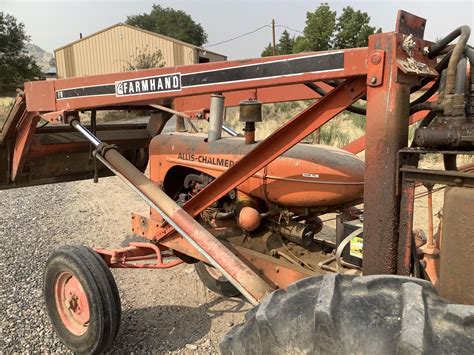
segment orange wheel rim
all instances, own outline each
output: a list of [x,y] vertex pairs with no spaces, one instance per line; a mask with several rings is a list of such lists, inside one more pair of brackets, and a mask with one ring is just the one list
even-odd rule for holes
[[89,302],[88,304],[87,296],[80,282],[72,273],[66,272],[62,272],[55,280],[54,290],[56,305],[61,320],[68,331],[77,336],[83,335],[87,331],[90,317]]

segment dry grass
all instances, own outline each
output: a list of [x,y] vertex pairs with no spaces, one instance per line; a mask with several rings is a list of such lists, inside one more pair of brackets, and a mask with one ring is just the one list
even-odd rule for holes
[[[126,121],[132,120],[138,117],[145,116],[149,116],[149,113],[145,113],[142,115],[136,112],[106,110],[105,110],[103,111],[97,111],[97,123],[114,123],[112,122],[122,123]],[[90,123],[90,118],[91,116],[90,111],[85,111],[81,116],[81,121],[84,123]]]
[[14,98],[8,97],[0,97],[0,132],[3,125],[4,123],[12,105],[14,101]]
[[[365,118],[362,116],[346,112],[337,116],[322,127],[320,131],[320,143],[340,147],[342,147],[363,135],[365,131]],[[282,103],[263,105],[263,122],[256,124],[256,139],[260,140],[264,139],[294,116],[308,107],[313,101],[302,101],[298,102]],[[227,109],[226,123],[240,133],[245,125],[239,119],[238,108]],[[304,139],[305,142],[311,143],[315,142],[316,134],[314,133]]]

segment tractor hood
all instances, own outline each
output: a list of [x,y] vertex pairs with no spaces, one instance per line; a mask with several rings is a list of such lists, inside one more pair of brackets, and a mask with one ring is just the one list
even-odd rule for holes
[[[346,151],[333,147],[300,143],[295,146],[239,186],[238,190],[272,203],[285,206],[304,207],[317,207],[343,204],[360,199],[363,195],[364,162],[356,156]],[[217,178],[222,172],[230,168],[243,156],[256,147],[259,143],[245,146],[243,138],[238,137],[221,139],[210,143],[205,140],[205,136],[194,134],[161,134],[152,139],[150,146],[151,174],[151,179],[162,185],[167,174],[172,174],[177,166],[188,167]]]

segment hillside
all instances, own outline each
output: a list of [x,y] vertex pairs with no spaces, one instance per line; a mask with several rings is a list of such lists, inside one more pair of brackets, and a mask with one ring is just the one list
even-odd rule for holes
[[53,54],[44,50],[38,46],[31,43],[27,45],[27,50],[29,55],[33,56],[36,60],[37,63],[42,69],[44,71],[48,70],[51,65],[50,64],[51,59],[53,59]]

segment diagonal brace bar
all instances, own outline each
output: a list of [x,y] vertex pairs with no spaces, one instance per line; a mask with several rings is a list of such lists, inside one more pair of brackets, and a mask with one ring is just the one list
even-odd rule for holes
[[183,208],[191,215],[195,216],[230,191],[252,176],[267,165],[331,119],[356,101],[366,93],[366,80],[365,76],[349,79],[307,109],[296,116],[264,140],[250,152],[239,160],[235,165],[226,171],[185,204]]

